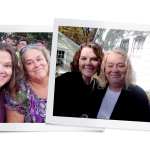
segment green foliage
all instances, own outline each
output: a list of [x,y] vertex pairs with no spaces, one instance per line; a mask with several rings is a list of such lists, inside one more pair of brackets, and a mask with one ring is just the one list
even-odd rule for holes
[[22,37],[26,38],[29,43],[30,45],[30,43],[34,43],[38,41],[43,41],[48,49],[50,50],[51,49],[52,39],[52,33],[40,32],[35,32],[37,33],[33,32],[35,33],[30,32],[26,33],[28,32],[16,32],[8,33],[0,32],[0,39],[3,40],[6,38],[6,37],[11,35],[11,36],[15,41],[16,42]]
[[25,37],[28,41],[30,43],[34,43],[38,41],[44,41],[46,45],[49,50],[51,49],[52,37],[52,33],[39,32],[37,33],[27,32],[29,33],[12,33],[12,35],[15,35],[13,36],[17,38],[15,39],[19,39],[21,37]]

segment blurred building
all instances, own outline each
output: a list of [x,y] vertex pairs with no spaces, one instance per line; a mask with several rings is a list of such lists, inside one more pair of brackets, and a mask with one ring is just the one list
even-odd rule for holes
[[58,34],[58,39],[57,52],[57,56],[56,65],[57,63],[56,71],[56,75],[59,75],[64,73],[68,71],[70,71],[70,63],[72,62],[73,58],[73,57],[75,53],[79,48],[79,45],[77,44],[73,41],[60,32]]
[[150,37],[150,31],[142,31],[126,30],[106,29],[101,29],[101,28],[96,31],[95,38],[94,37],[95,42],[100,44],[101,45],[102,45],[104,51],[106,50],[110,50],[116,48],[120,48],[128,52],[129,57],[130,56],[134,71],[135,71],[137,84],[143,87],[146,91],[150,91],[150,85],[148,81],[150,80]]

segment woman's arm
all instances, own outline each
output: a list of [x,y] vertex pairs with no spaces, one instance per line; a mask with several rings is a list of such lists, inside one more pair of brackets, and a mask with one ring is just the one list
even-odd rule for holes
[[6,122],[9,123],[24,123],[24,115],[14,110],[12,110],[6,109]]

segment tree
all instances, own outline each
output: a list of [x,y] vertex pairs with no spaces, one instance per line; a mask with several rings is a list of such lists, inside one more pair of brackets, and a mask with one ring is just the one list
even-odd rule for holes
[[[29,43],[30,45],[30,43],[34,43],[38,41],[44,41],[46,45],[49,50],[51,49],[52,39],[52,33],[39,32],[37,33],[27,32],[29,33],[24,32],[20,32],[20,33],[15,32],[10,34],[18,41],[21,37],[25,37]],[[8,34],[7,32],[6,34]]]
[[97,29],[95,28],[78,27],[77,27],[61,26],[59,28],[59,32],[63,33],[63,34],[72,40],[76,43],[80,45],[82,43],[90,41],[93,41],[95,34]]

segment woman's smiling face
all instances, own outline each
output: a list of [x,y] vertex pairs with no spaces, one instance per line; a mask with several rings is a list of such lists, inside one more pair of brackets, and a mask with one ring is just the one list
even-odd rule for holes
[[112,54],[108,56],[106,63],[105,70],[105,74],[110,86],[117,86],[115,85],[121,86],[125,84],[125,78],[127,70],[127,67],[125,58],[121,55],[116,53],[112,53]]
[[86,47],[84,47],[81,51],[81,52],[79,60],[79,69],[81,73],[84,80],[87,81],[91,80],[92,76],[96,73],[99,66],[99,62],[97,57],[94,52],[92,48]]
[[11,79],[12,73],[12,62],[11,55],[6,51],[0,51],[0,88],[4,85]]
[[48,61],[47,63],[46,59],[41,51],[34,49],[30,49],[26,51],[24,55],[24,65],[26,69],[28,76],[32,81],[32,79],[35,80],[41,80],[45,78],[47,75],[48,77]]

